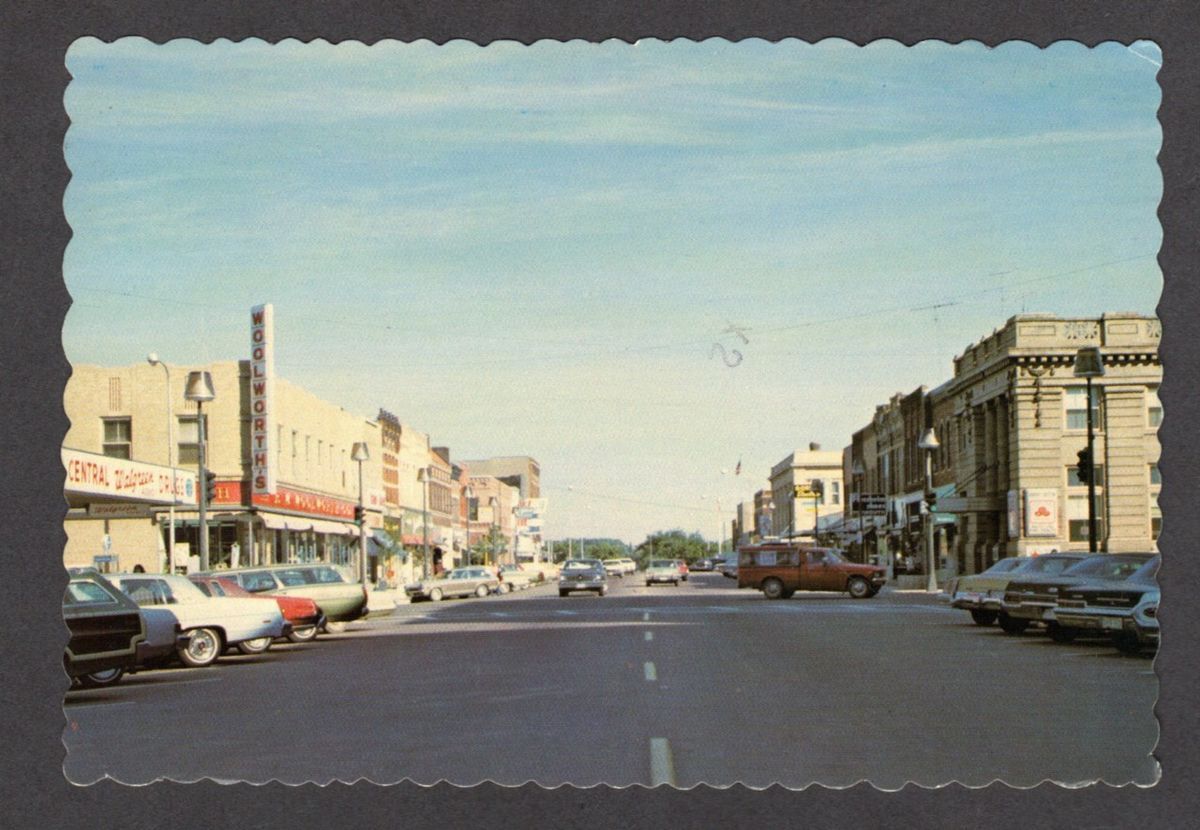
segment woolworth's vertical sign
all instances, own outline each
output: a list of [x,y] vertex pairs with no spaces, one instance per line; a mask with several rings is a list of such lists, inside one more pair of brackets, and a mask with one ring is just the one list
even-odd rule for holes
[[253,494],[270,494],[276,490],[276,459],[279,447],[273,446],[274,434],[273,395],[274,351],[273,307],[270,303],[251,307],[251,352],[250,371],[251,445],[252,465],[251,483]]

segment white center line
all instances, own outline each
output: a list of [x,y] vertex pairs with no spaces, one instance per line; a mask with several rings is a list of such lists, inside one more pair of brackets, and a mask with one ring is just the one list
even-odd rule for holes
[[649,621],[650,616],[649,612],[644,612],[642,617],[643,621]]
[[653,682],[657,680],[656,669],[653,662],[645,662],[644,667],[645,681]]
[[644,634],[644,639],[648,642],[653,640],[653,631],[646,631]]
[[650,745],[651,787],[656,787],[662,785],[675,786],[675,773],[672,754],[668,740],[664,738],[650,738]]

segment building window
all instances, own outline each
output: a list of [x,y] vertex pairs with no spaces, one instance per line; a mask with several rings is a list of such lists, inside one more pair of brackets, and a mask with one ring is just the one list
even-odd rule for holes
[[1147,423],[1149,427],[1156,428],[1161,424],[1162,414],[1162,407],[1158,395],[1158,387],[1147,387],[1146,392],[1147,414]]
[[[178,417],[178,449],[177,463],[181,466],[196,465],[199,461],[199,447],[198,420],[195,415]],[[204,418],[204,424],[206,435],[208,430],[207,414]]]
[[103,454],[110,457],[126,459],[131,459],[131,418],[112,418],[103,420]]
[[832,491],[831,489],[831,504],[837,505],[841,504],[841,482],[835,480],[831,482]]
[[1162,521],[1161,511],[1157,502],[1157,494],[1151,494],[1150,517],[1150,531],[1152,540],[1157,540],[1160,534]]
[[1157,462],[1149,465],[1149,480],[1151,485],[1161,485],[1161,476]]
[[[1079,470],[1078,466],[1069,466],[1067,469],[1067,487],[1086,487],[1089,483],[1080,476]],[[1104,464],[1095,465],[1095,481],[1097,487],[1102,487],[1104,480]]]
[[[1082,386],[1065,388],[1066,430],[1087,430],[1087,386]],[[1098,386],[1093,386],[1091,403],[1093,428],[1097,431],[1101,431],[1103,427],[1102,406],[1102,388]]]
[[[1069,539],[1073,542],[1088,542],[1088,520],[1087,495],[1070,495],[1067,501],[1067,512],[1069,527]],[[1101,541],[1104,537],[1103,506],[1103,499],[1101,494],[1097,493],[1095,504],[1097,539]]]

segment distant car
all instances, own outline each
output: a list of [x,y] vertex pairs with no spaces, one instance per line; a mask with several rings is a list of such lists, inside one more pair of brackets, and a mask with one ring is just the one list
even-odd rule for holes
[[[305,597],[281,595],[255,594],[248,592],[235,581],[225,577],[195,575],[189,577],[207,596],[249,598],[264,602],[271,601],[276,603],[285,619],[291,626],[287,636],[293,642],[305,642],[315,638],[320,627],[324,622],[324,616],[315,601]],[[266,638],[240,643],[236,647],[244,654],[260,653],[268,649],[271,641]]]
[[1118,583],[1128,578],[1155,555],[1151,553],[1101,553],[1090,555],[1056,575],[1032,575],[1011,580],[1006,588],[1002,610],[998,618],[1001,629],[1007,634],[1014,635],[1022,633],[1033,623],[1043,624],[1053,639],[1066,639],[1070,636],[1060,629],[1055,617],[1059,595],[1065,589],[1087,582],[1099,581]]
[[85,687],[111,685],[119,681],[126,671],[136,666],[139,646],[146,638],[145,625],[137,605],[97,572],[73,574],[64,592],[62,603],[62,614],[70,635],[64,654],[64,666],[71,677]]
[[264,566],[216,571],[205,575],[232,579],[250,593],[274,596],[297,596],[314,600],[326,618],[325,629],[341,627],[345,623],[367,615],[368,595],[361,583],[349,581],[332,564],[313,562],[300,564]]
[[600,596],[605,596],[608,590],[607,581],[607,573],[604,565],[600,560],[590,559],[575,559],[564,562],[559,576],[558,585],[559,597],[565,597],[575,591],[584,591],[593,592]]
[[644,574],[646,588],[658,583],[669,583],[677,587],[682,578],[677,560],[651,560]]
[[738,578],[738,562],[736,554],[732,554],[716,567],[723,576],[737,580]]
[[444,598],[472,596],[485,597],[498,589],[501,583],[497,576],[487,568],[480,565],[455,569],[443,577],[425,580],[405,586],[405,591],[411,600],[427,599],[436,603]]
[[195,667],[210,665],[229,647],[251,640],[284,636],[291,628],[284,619],[277,605],[254,599],[227,597],[209,597],[187,577],[168,574],[119,574],[113,576],[113,583],[141,607],[167,606],[178,619],[184,634],[188,635],[186,645],[176,653],[185,665]]
[[525,570],[521,564],[510,564],[499,565],[497,576],[500,582],[498,589],[498,593],[505,593],[515,590],[522,590],[532,586],[536,578],[534,574]]
[[605,559],[602,563],[607,574],[611,576],[616,576],[622,579],[626,572],[625,564],[621,559],[615,558]]
[[969,611],[973,620],[977,625],[988,626],[996,621],[1002,609],[1005,590],[1012,579],[1034,574],[1051,575],[1059,573],[1087,556],[1082,553],[1053,553],[1037,556],[1008,557],[1000,560],[981,573],[953,578],[947,584],[946,591],[950,598],[951,607]]
[[1156,557],[1148,561],[1126,579],[1117,582],[1109,581],[1085,582],[1059,590],[1055,613],[1057,640],[1065,643],[1081,632],[1109,634],[1120,651],[1135,654],[1145,646],[1157,646],[1159,631],[1157,612],[1160,594],[1155,580],[1161,559]]

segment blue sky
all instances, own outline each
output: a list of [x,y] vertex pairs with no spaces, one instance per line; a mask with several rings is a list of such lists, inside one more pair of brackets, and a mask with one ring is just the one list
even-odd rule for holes
[[[279,374],[365,417],[385,407],[463,457],[530,453],[542,463],[551,534],[637,537],[660,527],[716,533],[718,496],[726,518],[764,482],[772,464],[812,440],[839,450],[890,394],[945,381],[954,355],[1022,310],[1089,316],[1111,309],[1153,313],[1160,291],[1158,67],[1163,59],[1155,44],[978,45],[763,41],[448,44],[152,43],[131,37],[112,44],[82,38],[68,52],[66,159],[74,175],[63,201],[73,233],[63,267],[74,302],[62,334],[69,360],[123,366],[153,351],[178,364],[245,357],[249,306],[275,303]],[[726,366],[714,344],[743,353],[740,365]],[[747,344],[724,330],[744,326]]]

